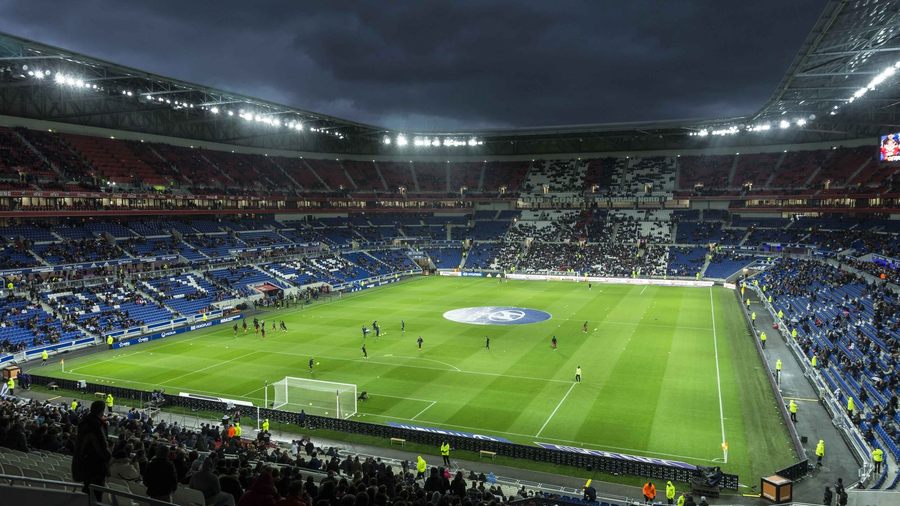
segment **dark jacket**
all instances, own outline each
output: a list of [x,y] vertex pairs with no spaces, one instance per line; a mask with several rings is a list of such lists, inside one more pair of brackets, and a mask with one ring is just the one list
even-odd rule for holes
[[237,506],[274,506],[277,494],[271,474],[263,473],[256,480],[252,485],[242,496]]
[[89,413],[84,416],[79,424],[75,444],[75,449],[72,460],[72,478],[77,482],[103,484],[108,471],[111,455],[107,442],[107,430],[105,422],[98,416]]
[[143,474],[143,482],[147,489],[147,495],[151,497],[165,497],[169,495],[177,489],[178,482],[176,470],[172,462],[165,458],[157,456],[152,459],[147,465]]

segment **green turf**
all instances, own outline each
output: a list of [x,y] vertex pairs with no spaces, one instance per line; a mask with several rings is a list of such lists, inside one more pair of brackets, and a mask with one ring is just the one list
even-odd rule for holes
[[[395,421],[502,436],[524,444],[542,441],[713,465],[718,464],[749,482],[793,462],[789,439],[732,291],[724,289],[596,285],[555,282],[503,282],[479,278],[429,278],[366,292],[318,306],[266,314],[265,319],[285,319],[289,333],[270,332],[264,340],[250,333],[233,338],[231,327],[223,326],[111,352],[67,360],[66,372],[46,371],[50,375],[143,389],[160,388],[248,400],[261,405],[264,381],[275,382],[286,376],[310,377],[305,363],[313,355],[319,363],[312,378],[354,384],[370,393],[370,401],[360,405],[358,420],[379,423]],[[441,314],[450,309],[485,305],[509,305],[545,310],[554,316],[546,322],[526,325],[504,326],[465,325],[444,320]],[[361,326],[379,320],[385,336],[367,338],[368,360],[361,359]],[[725,436],[730,448],[727,463],[721,464],[723,420],[720,414],[720,393]],[[576,365],[585,370],[582,384],[572,384]],[[550,336],[559,337],[559,350],[550,349]],[[491,350],[484,350],[484,335],[491,337]],[[422,334],[424,350],[418,351],[415,341]],[[407,321],[406,334],[400,332],[400,319]],[[582,333],[583,321],[589,321],[589,334]]]

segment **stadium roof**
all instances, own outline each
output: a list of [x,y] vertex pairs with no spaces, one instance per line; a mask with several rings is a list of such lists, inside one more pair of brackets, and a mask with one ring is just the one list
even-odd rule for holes
[[900,129],[900,89],[897,85],[900,74],[900,1],[833,0],[828,3],[772,97],[754,114],[747,117],[692,119],[652,122],[556,126],[535,128],[449,132],[398,132],[166,77],[101,60],[12,35],[0,34],[0,114],[83,125],[264,148],[347,154],[497,155],[673,149],[755,145],[844,140]]

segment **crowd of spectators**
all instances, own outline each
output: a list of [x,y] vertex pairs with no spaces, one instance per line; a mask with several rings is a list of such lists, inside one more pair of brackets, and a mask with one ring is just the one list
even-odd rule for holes
[[[195,431],[176,424],[152,420],[145,411],[133,409],[123,414],[106,413],[104,401],[96,401],[88,407],[74,400],[55,403],[0,399],[0,445],[22,452],[41,450],[72,456],[72,474],[64,479],[101,485],[109,482],[142,483],[148,497],[168,501],[181,486],[201,492],[208,505],[302,505],[325,504],[347,506],[371,505],[454,504],[473,505],[502,503],[518,497],[504,494],[491,475],[457,472],[434,465],[422,476],[407,460],[394,467],[378,458],[339,453],[334,447],[321,448],[305,437],[288,444],[275,444],[267,431],[259,431],[254,435],[240,432],[240,413],[236,412],[220,425],[203,424]],[[521,497],[530,495],[522,489]]]

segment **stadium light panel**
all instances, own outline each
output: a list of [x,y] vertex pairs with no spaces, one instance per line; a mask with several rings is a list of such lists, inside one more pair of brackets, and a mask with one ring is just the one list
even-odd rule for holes
[[786,120],[781,120],[779,124],[779,127],[782,129],[786,129],[790,127],[790,122],[789,122]]
[[212,107],[211,110],[212,113],[215,114],[219,114],[220,111],[219,111],[218,107]]
[[385,136],[383,139],[383,143],[386,145],[390,145],[392,142],[391,138],[389,136]]

